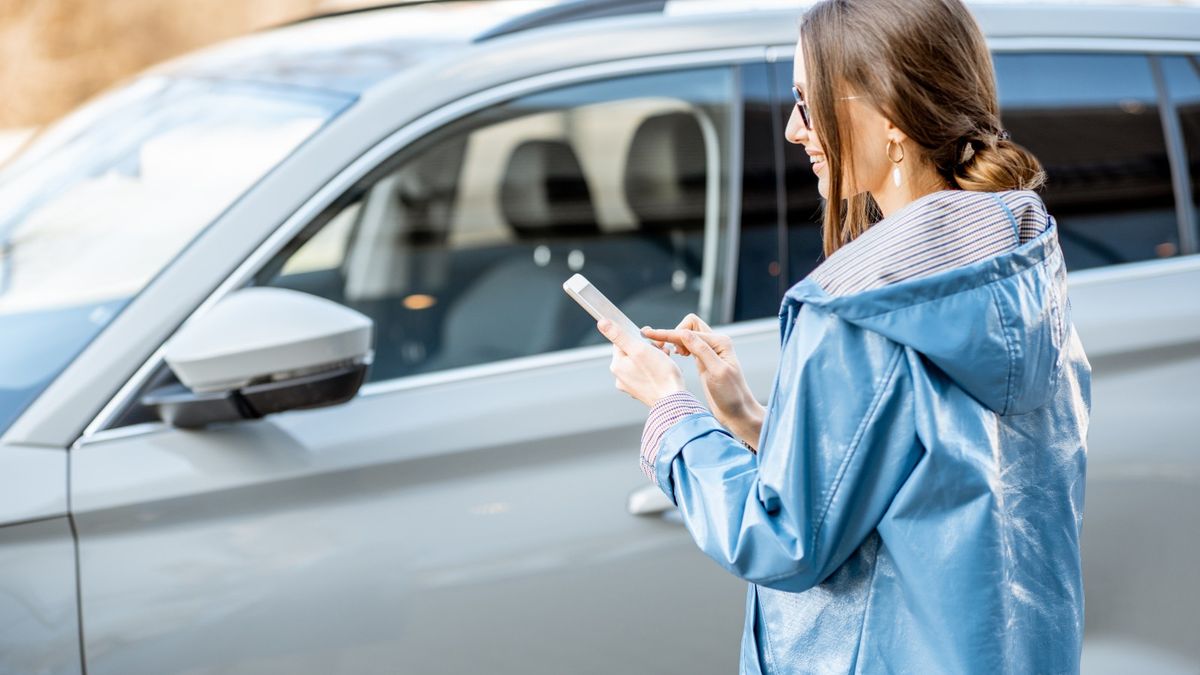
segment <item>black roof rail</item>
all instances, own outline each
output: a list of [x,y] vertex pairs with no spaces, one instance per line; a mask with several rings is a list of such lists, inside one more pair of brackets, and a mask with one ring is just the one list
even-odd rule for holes
[[654,13],[662,13],[668,0],[573,0],[531,12],[507,21],[475,37],[473,42],[481,42],[495,38],[536,28],[604,17]]

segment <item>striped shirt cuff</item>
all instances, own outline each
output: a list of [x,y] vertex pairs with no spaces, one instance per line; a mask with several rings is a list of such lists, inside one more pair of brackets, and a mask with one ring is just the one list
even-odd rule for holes
[[641,439],[641,467],[646,476],[656,482],[655,462],[662,437],[676,422],[689,415],[708,411],[699,400],[687,390],[661,397],[650,409]]

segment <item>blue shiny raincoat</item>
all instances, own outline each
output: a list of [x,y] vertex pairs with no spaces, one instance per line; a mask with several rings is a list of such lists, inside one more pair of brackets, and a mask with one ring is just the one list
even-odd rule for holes
[[1053,218],[1040,233],[999,255],[939,273],[846,295],[832,296],[809,276],[788,290],[780,311],[782,353],[756,455],[745,450],[709,413],[690,414],[663,435],[653,466],[657,483],[676,504],[691,535],[706,555],[749,583],[739,672],[748,675],[791,673],[1077,673],[1083,627],[1083,597],[1079,545],[1082,520],[1091,370],[1070,319],[1065,268]]

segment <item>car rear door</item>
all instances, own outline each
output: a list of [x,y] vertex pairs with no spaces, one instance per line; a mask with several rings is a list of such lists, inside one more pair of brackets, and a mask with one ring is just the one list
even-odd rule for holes
[[[1193,383],[1200,378],[1200,274],[1196,224],[1200,146],[1200,64],[1195,51],[1151,56],[1143,43],[1110,42],[1111,48],[1073,47],[1054,40],[992,40],[1002,125],[1041,161],[1048,177],[1041,196],[1056,219],[1069,275],[1073,317],[1093,369],[1093,400],[1082,546],[1086,603],[1083,673],[1192,672],[1200,665],[1200,650],[1189,620],[1200,600],[1191,563],[1200,557],[1192,519],[1200,510],[1200,449],[1188,420],[1200,403]],[[782,176],[786,185],[787,277],[794,282],[809,272],[820,259],[816,191],[807,159],[798,147],[785,145]],[[788,49],[777,48],[776,90],[787,91],[793,67]]]
[[1194,672],[1200,667],[1200,647],[1189,624],[1200,599],[1192,562],[1200,558],[1200,544],[1193,535],[1195,514],[1200,513],[1200,446],[1188,420],[1200,402],[1193,384],[1200,376],[1200,269],[1196,235],[1197,161],[1200,157],[1200,77],[1195,54],[1145,54],[1137,50],[1068,52],[1016,51],[998,54],[996,62],[1005,127],[1041,159],[1048,172],[1045,201],[1060,224],[1060,235],[1070,275],[1072,314],[1093,369],[1093,400],[1082,542],[1086,594],[1083,673]]

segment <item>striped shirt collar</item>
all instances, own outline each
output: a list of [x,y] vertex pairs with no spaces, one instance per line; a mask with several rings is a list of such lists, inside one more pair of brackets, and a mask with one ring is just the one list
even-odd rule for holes
[[996,192],[942,190],[918,197],[870,227],[856,239],[841,247],[813,270],[809,277],[831,296],[846,295],[963,266],[1007,252],[1040,234],[1048,225],[1046,208],[1040,196],[1032,190],[1011,190]]

